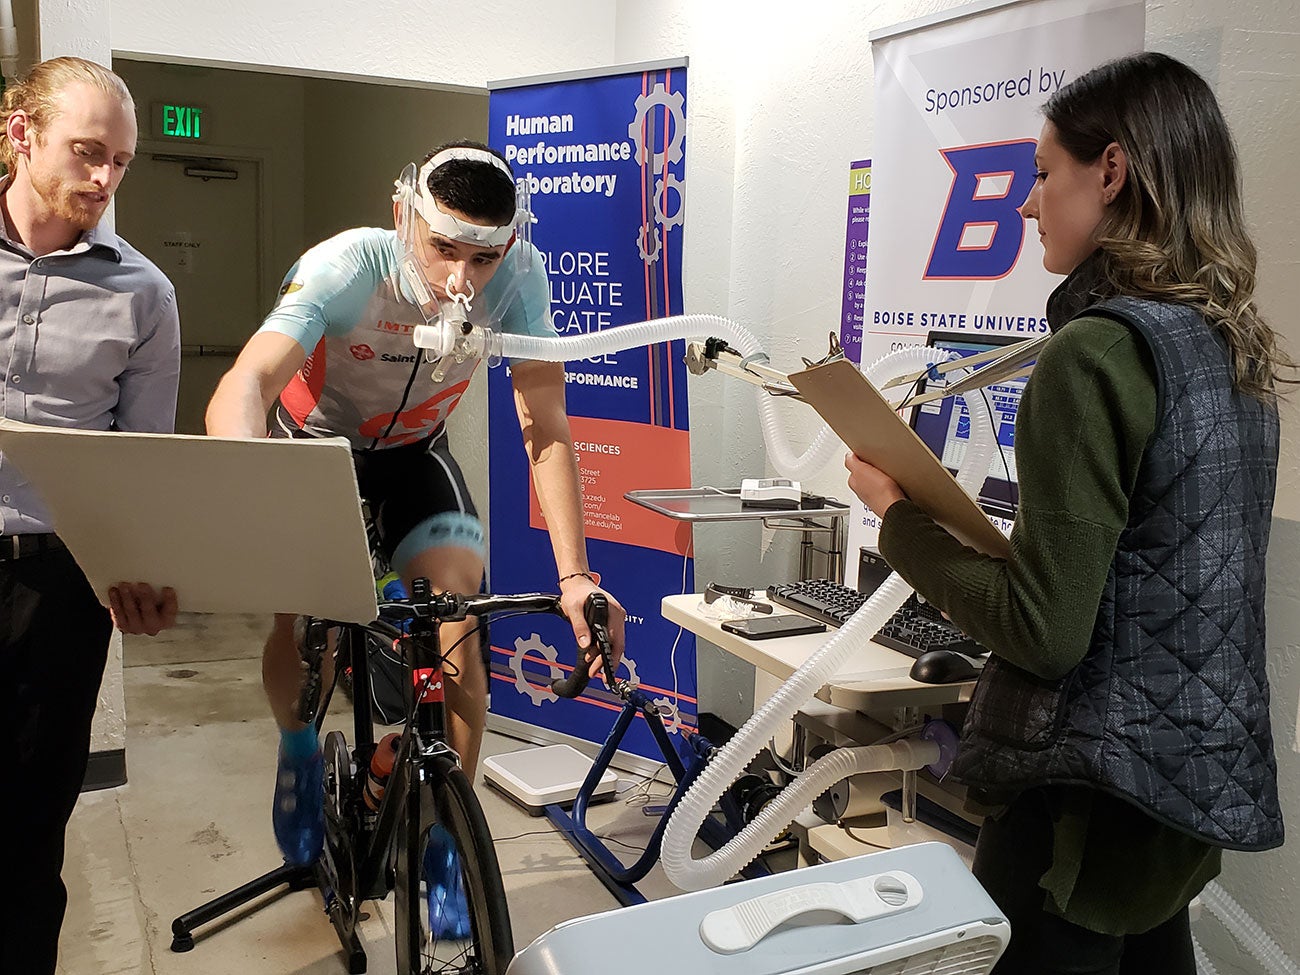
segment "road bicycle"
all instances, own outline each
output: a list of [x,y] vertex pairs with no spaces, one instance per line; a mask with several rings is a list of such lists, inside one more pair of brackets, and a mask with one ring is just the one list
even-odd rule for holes
[[[366,972],[367,958],[357,930],[363,901],[394,894],[396,955],[398,975],[502,975],[515,953],[504,886],[485,817],[458,758],[445,739],[444,669],[448,664],[439,639],[439,624],[509,612],[561,614],[558,594],[511,595],[432,593],[426,580],[416,580],[409,599],[381,603],[379,620],[364,625],[309,618],[302,621],[302,648],[308,671],[299,705],[301,719],[321,727],[337,682],[322,688],[322,662],[330,652],[351,663],[354,736],[351,745],[342,731],[330,731],[323,739],[325,848],[317,863],[301,867],[285,865],[174,920],[172,950],[185,951],[194,947],[194,929],[279,886],[319,887],[353,975]],[[369,673],[369,641],[383,641],[405,662],[409,673],[406,717],[397,742],[395,760],[376,811],[365,800],[366,775],[376,748]],[[424,862],[430,829],[440,824],[460,861],[469,923],[463,936],[440,936],[431,920]],[[583,613],[593,633],[593,651],[603,656],[607,679],[611,679],[607,597],[597,592],[589,596]],[[579,664],[571,675],[552,684],[557,694],[573,698],[586,686],[588,664]]]

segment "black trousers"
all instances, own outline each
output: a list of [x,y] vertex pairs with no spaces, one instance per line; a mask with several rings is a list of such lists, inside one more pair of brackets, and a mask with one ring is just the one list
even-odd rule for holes
[[0,972],[49,975],[55,972],[59,933],[68,899],[61,877],[65,829],[81,789],[88,761],[91,726],[107,656],[112,621],[68,551],[56,550],[0,562],[0,745],[7,753],[4,816],[9,822],[0,859],[4,864],[0,898]]
[[974,874],[1011,923],[1011,938],[1008,948],[992,972],[997,975],[1197,975],[1186,907],[1166,922],[1142,934],[1123,936],[1102,935],[1074,924],[1044,909],[1046,894],[1037,882],[1051,865],[1053,836],[1051,817],[1044,797],[1035,791],[1022,794],[999,819],[986,819],[981,829],[975,855]]

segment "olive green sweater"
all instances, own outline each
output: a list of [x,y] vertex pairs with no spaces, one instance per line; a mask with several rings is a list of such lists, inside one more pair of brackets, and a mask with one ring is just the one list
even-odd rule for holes
[[[1156,425],[1156,369],[1144,341],[1126,326],[1102,317],[1077,318],[1058,330],[1041,354],[1019,408],[1015,447],[1020,496],[1009,560],[994,559],[961,544],[910,501],[895,502],[883,518],[879,544],[882,555],[905,579],[979,643],[1023,669],[1049,680],[1065,675],[1082,660],[1089,647],[1103,589],[1129,509],[1143,453]],[[1054,824],[1054,859],[1039,883],[1047,893],[1046,907],[1074,923],[1105,934],[1139,933],[1167,920],[1219,872],[1220,851],[1200,840],[1160,824],[1127,801],[1086,787],[1049,787]]]

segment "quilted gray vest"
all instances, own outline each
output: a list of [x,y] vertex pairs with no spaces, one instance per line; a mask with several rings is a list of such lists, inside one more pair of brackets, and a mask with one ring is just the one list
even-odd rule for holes
[[1196,312],[1184,306],[1113,297],[1085,311],[1124,322],[1148,343],[1157,367],[1157,426],[1141,462],[1127,526],[1120,538],[1100,603],[1091,646],[1080,666],[1059,681],[1044,681],[992,656],[974,692],[954,773],[960,781],[1002,795],[1049,783],[1088,784],[1133,801],[1161,822],[1228,849],[1263,850],[1283,842],[1265,667],[1265,559],[1275,487],[1279,437],[1277,409],[1233,391],[1227,346]]

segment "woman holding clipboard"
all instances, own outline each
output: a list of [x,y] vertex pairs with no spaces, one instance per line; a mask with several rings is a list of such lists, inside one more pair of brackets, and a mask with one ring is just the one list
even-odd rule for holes
[[1236,152],[1216,99],[1200,75],[1168,56],[1145,52],[1102,65],[1063,88],[1048,102],[1036,157],[1037,181],[1021,212],[1037,223],[1047,270],[1068,275],[1047,302],[1053,332],[1025,389],[1015,433],[1020,502],[1008,558],[993,558],[962,545],[908,498],[888,475],[850,454],[849,487],[882,518],[880,552],[907,581],[992,653],[971,702],[954,774],[988,810],[977,849],[974,872],[1011,921],[1012,941],[996,973],[1195,973],[1186,905],[1219,872],[1222,849],[1267,850],[1283,843],[1265,668],[1265,560],[1278,462],[1278,374],[1293,367],[1254,305],[1255,251],[1244,226]]

